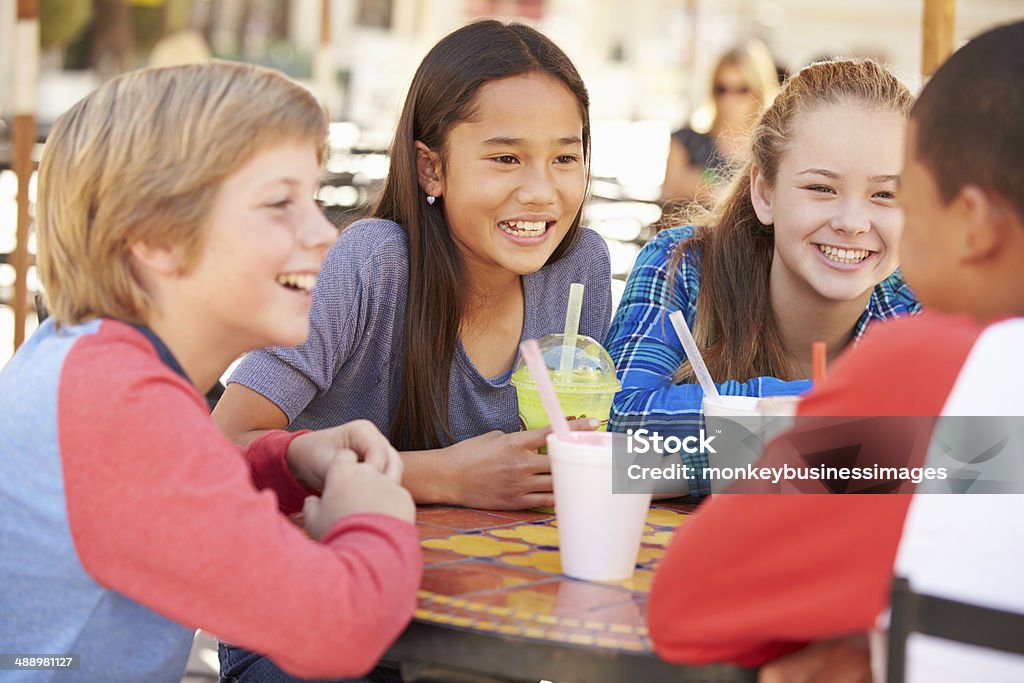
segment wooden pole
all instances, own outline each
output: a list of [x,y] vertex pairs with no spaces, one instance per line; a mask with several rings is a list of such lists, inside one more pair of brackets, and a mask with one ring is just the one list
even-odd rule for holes
[[11,259],[15,272],[13,303],[14,315],[14,350],[18,348],[24,340],[28,305],[27,274],[29,265],[28,242],[30,227],[29,200],[28,191],[33,169],[31,155],[36,135],[35,113],[39,64],[39,29],[37,0],[18,0],[15,42],[14,114],[12,130],[12,169],[18,178],[16,244]]
[[330,45],[331,41],[331,0],[321,0],[321,13],[320,36],[320,41],[321,45]]
[[952,53],[954,44],[955,12],[956,0],[924,0],[923,36],[922,71],[923,76],[930,76],[945,60]]
[[134,31],[132,23],[131,9],[124,0],[115,0],[113,8],[114,14],[113,43],[116,62],[116,70],[115,75],[128,71],[132,66],[134,58]]
[[687,109],[685,113],[686,117],[683,125],[688,126],[694,111],[701,103],[703,98],[697,84],[700,80],[697,74],[697,64],[698,48],[701,42],[698,27],[699,13],[698,0],[686,0],[685,13],[688,23],[687,39],[683,55],[683,71],[686,75],[687,99]]
[[314,71],[313,78],[316,90],[323,105],[330,111],[333,104],[335,86],[334,85],[335,64],[331,28],[331,0],[320,0],[320,33],[313,66]]

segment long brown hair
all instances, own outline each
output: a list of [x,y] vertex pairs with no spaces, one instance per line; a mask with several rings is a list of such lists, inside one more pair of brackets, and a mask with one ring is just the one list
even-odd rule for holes
[[[394,221],[405,229],[409,243],[409,287],[405,315],[403,385],[390,430],[391,441],[402,448],[435,448],[452,439],[448,416],[449,373],[455,352],[464,304],[464,288],[460,286],[462,262],[445,218],[443,197],[428,205],[418,183],[415,144],[418,140],[439,154],[444,168],[448,135],[453,127],[473,116],[479,87],[492,81],[535,72],[547,73],[562,81],[577,99],[582,119],[582,138],[589,185],[590,130],[589,96],[581,77],[565,53],[543,34],[523,24],[486,20],[472,23],[449,34],[429,51],[413,77],[390,151],[390,167],[381,197],[372,215]],[[548,262],[560,259],[576,238],[582,207]]]
[[[853,105],[898,112],[906,116],[914,100],[910,92],[893,74],[872,60],[848,59],[814,63],[789,78],[769,108],[764,112],[752,132],[750,160],[733,179],[722,202],[690,239],[679,244],[669,261],[669,293],[687,249],[700,254],[702,285],[698,296],[694,335],[712,377],[720,382],[730,378],[741,381],[757,376],[769,376],[795,380],[796,367],[784,348],[770,301],[769,281],[774,249],[774,227],[763,225],[756,216],[751,199],[751,171],[756,164],[769,187],[774,187],[781,159],[794,132],[794,122],[800,114],[829,105]],[[688,360],[683,362],[672,378],[677,382],[692,382],[696,380]]]

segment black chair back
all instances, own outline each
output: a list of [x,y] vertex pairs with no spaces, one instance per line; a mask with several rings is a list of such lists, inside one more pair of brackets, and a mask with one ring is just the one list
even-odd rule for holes
[[906,578],[896,577],[893,582],[891,615],[888,640],[887,683],[903,683],[906,676],[906,646],[910,633],[918,633],[948,640],[1024,656],[1024,615],[915,592]]

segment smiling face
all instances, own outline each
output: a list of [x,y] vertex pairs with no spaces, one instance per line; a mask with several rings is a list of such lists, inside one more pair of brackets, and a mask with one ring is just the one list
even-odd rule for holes
[[192,318],[210,326],[206,333],[214,335],[224,347],[245,350],[271,345],[296,345],[307,339],[311,291],[329,247],[338,233],[327,220],[313,199],[321,175],[313,143],[287,143],[260,152],[223,181],[204,229],[198,260],[177,280],[175,297],[192,309]]
[[426,193],[443,196],[443,206],[451,234],[469,271],[499,269],[520,275],[539,271],[565,236],[581,208],[585,190],[586,176],[580,107],[574,95],[559,79],[545,73],[533,73],[489,82],[478,89],[472,118],[451,128],[445,146],[444,164],[435,163],[436,182],[425,182]]
[[792,124],[793,136],[781,160],[773,187],[757,172],[752,181],[752,200],[760,221],[774,229],[774,251],[771,272],[772,299],[778,301],[823,301],[840,302],[867,301],[873,287],[893,272],[898,264],[897,250],[903,219],[894,196],[902,155],[905,121],[899,113],[866,109],[849,104],[831,105],[799,115]]

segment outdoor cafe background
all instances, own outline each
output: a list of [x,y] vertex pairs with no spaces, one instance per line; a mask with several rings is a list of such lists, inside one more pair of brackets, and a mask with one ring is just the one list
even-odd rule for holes
[[[618,294],[635,256],[660,212],[654,204],[663,172],[669,131],[688,119],[700,126],[709,68],[718,54],[745,38],[758,37],[769,46],[781,70],[794,69],[815,58],[835,54],[872,56],[889,62],[914,86],[922,69],[920,39],[924,0],[845,0],[822,4],[805,0],[642,0],[630,4],[608,0],[75,0],[0,1],[0,165],[0,292],[0,364],[10,355],[15,334],[12,313],[15,273],[7,255],[15,251],[17,179],[9,169],[11,129],[17,80],[32,63],[13,18],[35,4],[39,19],[40,50],[33,111],[40,141],[53,120],[75,100],[114,73],[149,63],[156,53],[178,52],[183,59],[206,47],[216,56],[273,65],[310,84],[323,98],[337,123],[332,130],[333,151],[322,195],[339,221],[368,203],[387,166],[386,147],[404,88],[423,52],[442,35],[472,18],[493,15],[515,17],[538,24],[566,49],[579,66],[592,92],[594,129],[594,197],[588,204],[588,221],[609,240]],[[956,9],[955,40],[1022,13],[1017,0],[973,0]],[[26,279],[28,297],[39,288],[31,266]],[[29,314],[26,327],[29,332],[35,321]]]
[[[19,152],[12,145],[12,129],[30,120],[37,143],[42,143],[50,125],[70,105],[111,75],[156,61],[187,58],[205,54],[275,66],[310,86],[327,104],[333,120],[330,157],[321,194],[336,222],[365,210],[387,169],[386,149],[408,80],[425,51],[441,36],[472,19],[488,16],[515,18],[535,24],[566,50],[579,68],[592,94],[594,196],[587,202],[587,223],[603,234],[611,250],[616,302],[636,255],[662,212],[657,204],[670,132],[686,122],[708,125],[708,112],[703,106],[711,68],[720,53],[750,37],[765,42],[781,71],[792,71],[823,55],[868,56],[887,62],[914,89],[954,45],[987,27],[1024,17],[1022,0],[584,0],[0,0],[0,368],[37,324],[32,303],[39,287],[32,264],[31,222],[34,181],[26,186],[19,229],[18,179],[11,167]],[[216,644],[201,633],[185,681],[206,679],[217,670]],[[18,234],[26,254],[22,278],[17,284]],[[26,305],[16,325],[15,292]],[[40,144],[24,148],[26,156],[38,160]]]
[[[951,42],[959,42],[979,30],[1024,15],[1020,0],[833,0],[825,4],[814,0],[555,0],[0,0],[0,366],[9,358],[18,339],[14,313],[15,289],[26,298],[24,335],[30,334],[36,323],[31,301],[39,286],[31,263],[34,244],[30,229],[34,183],[28,186],[25,221],[27,255],[24,281],[15,286],[18,181],[11,169],[13,121],[31,115],[39,143],[57,116],[106,77],[160,59],[186,58],[207,49],[214,56],[273,65],[306,83],[323,97],[332,115],[332,151],[321,196],[338,222],[366,207],[387,168],[386,149],[402,96],[417,62],[438,38],[473,18],[497,15],[532,22],[556,40],[578,64],[592,94],[594,196],[587,204],[588,223],[604,235],[611,249],[616,301],[636,255],[661,212],[656,203],[665,162],[669,132],[685,122],[708,123],[704,102],[710,68],[719,54],[746,38],[757,37],[767,45],[781,70],[792,70],[826,55],[871,56],[888,62],[915,89],[922,73],[922,27],[927,9]],[[18,17],[38,16],[38,33],[24,31]],[[38,34],[38,55],[25,42]],[[16,92],[29,101],[31,112],[16,101]],[[38,144],[29,154],[38,158]]]

